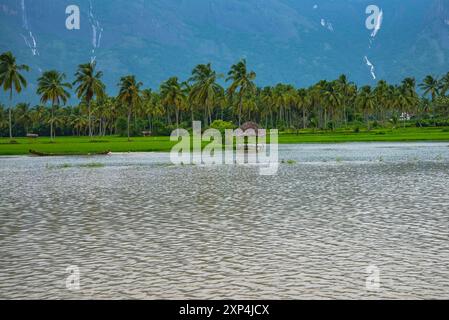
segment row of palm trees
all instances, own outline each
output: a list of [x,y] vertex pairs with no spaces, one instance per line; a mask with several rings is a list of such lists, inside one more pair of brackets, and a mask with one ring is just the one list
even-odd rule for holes
[[[243,121],[255,121],[267,127],[305,129],[309,128],[334,129],[361,122],[369,129],[372,123],[384,124],[389,121],[405,120],[413,116],[419,124],[425,119],[429,119],[436,124],[438,119],[447,118],[449,106],[447,94],[449,90],[449,73],[441,78],[427,76],[418,86],[414,78],[406,78],[399,84],[393,85],[381,80],[374,87],[368,86],[359,87],[342,75],[334,81],[323,80],[307,88],[298,88],[285,84],[260,88],[255,85],[256,72],[248,70],[246,61],[242,60],[232,66],[226,77],[213,70],[211,64],[201,64],[195,67],[190,78],[181,83],[177,77],[172,77],[162,83],[159,90],[143,89],[143,84],[132,75],[122,77],[119,82],[119,91],[116,97],[106,95],[106,87],[102,81],[103,73],[97,70],[95,62],[79,65],[72,83],[66,81],[66,75],[55,70],[43,72],[38,80],[37,91],[42,105],[29,109],[27,105],[19,104],[14,111],[12,107],[8,108],[9,137],[13,138],[13,112],[16,125],[28,121],[25,131],[36,128],[36,123],[30,126],[31,119],[42,121],[49,126],[51,139],[55,138],[55,127],[65,134],[107,135],[117,133],[117,126],[125,120],[127,137],[138,133],[137,127],[157,132],[158,127],[176,128],[181,126],[186,127],[194,120],[203,120],[205,127],[213,125],[214,120],[228,121],[240,126]],[[18,64],[11,51],[0,55],[0,83],[12,103],[13,92],[20,93],[27,84],[23,73],[29,71],[29,66]],[[69,101],[72,88],[80,102],[78,106],[61,108]],[[0,108],[0,128],[5,125],[4,108]],[[220,79],[229,84],[226,90],[220,83]],[[421,88],[422,96],[416,91]],[[49,102],[50,107],[44,107]]]

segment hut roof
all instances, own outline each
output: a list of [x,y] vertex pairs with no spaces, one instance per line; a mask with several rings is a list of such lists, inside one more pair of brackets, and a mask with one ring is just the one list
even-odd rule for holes
[[266,134],[265,129],[259,129],[259,125],[257,123],[253,122],[246,122],[238,129],[237,130],[237,136],[248,136],[246,137],[253,136],[265,136]]
[[253,122],[247,122],[245,123],[239,128],[244,131],[251,129],[255,130],[257,132],[259,129],[259,125],[257,123]]

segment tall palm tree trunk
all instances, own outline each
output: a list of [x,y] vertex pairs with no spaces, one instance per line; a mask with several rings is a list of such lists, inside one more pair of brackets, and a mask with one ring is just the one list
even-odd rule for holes
[[130,140],[130,125],[131,113],[128,109],[127,125],[127,129],[128,143]]
[[211,107],[208,108],[209,121],[209,125],[213,124],[212,123],[212,120]]
[[89,133],[89,137],[92,138],[92,130],[91,117],[91,113],[90,98],[87,102],[88,106],[88,117]]
[[12,133],[12,107],[10,107],[9,110],[9,134],[11,140],[13,138]]
[[53,129],[54,117],[54,103],[53,103],[51,108],[51,112],[50,129],[50,133],[51,141],[53,141],[54,137]]
[[369,116],[368,111],[365,111],[365,119],[368,132],[369,131],[371,131],[369,119]]
[[169,110],[167,107],[166,116],[167,125],[171,125],[171,115],[169,114]]
[[305,109],[304,106],[302,112],[303,110],[303,129],[306,129],[306,118]]
[[12,87],[11,85],[10,94],[10,100],[9,117],[9,131],[10,139],[14,138],[13,137],[12,134]]
[[343,109],[343,114],[345,126],[346,129],[347,127],[347,113],[346,108],[346,104],[345,102]]
[[327,130],[327,109],[328,108],[324,107],[324,130]]
[[240,97],[239,104],[239,112],[238,116],[239,128],[241,125],[241,119],[242,107],[243,101],[242,97]]

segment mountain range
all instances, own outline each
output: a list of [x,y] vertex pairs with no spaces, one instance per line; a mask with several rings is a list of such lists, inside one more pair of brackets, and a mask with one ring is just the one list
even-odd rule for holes
[[[96,59],[99,69],[104,70],[104,79],[110,94],[116,94],[119,77],[133,73],[147,87],[157,89],[161,82],[174,75],[185,81],[196,64],[210,62],[218,72],[226,74],[232,64],[243,58],[247,59],[249,68],[257,73],[256,83],[260,86],[289,83],[299,86],[308,86],[322,79],[333,79],[344,73],[357,84],[375,84],[380,78],[396,84],[408,75],[420,80],[427,74],[440,75],[449,71],[449,0],[196,0],[0,0],[0,52],[11,51],[17,56],[18,62],[27,64],[33,69],[27,76],[29,83],[28,89],[16,100],[37,103],[38,99],[35,94],[37,77],[43,70],[54,69],[64,72],[71,82],[77,65]],[[366,12],[367,7],[374,4],[381,10],[382,16],[377,33],[373,37],[373,30],[368,29],[365,22],[369,16]],[[80,30],[66,29],[66,7],[76,4],[80,10]],[[7,97],[2,91],[0,102],[7,103]]]

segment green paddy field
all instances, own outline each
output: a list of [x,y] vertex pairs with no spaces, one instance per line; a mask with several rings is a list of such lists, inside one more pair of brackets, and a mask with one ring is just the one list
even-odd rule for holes
[[[129,142],[126,137],[108,136],[106,137],[95,137],[92,139],[88,137],[56,137],[55,141],[51,142],[49,137],[40,137],[36,139],[19,137],[14,139],[13,143],[7,138],[0,138],[0,155],[27,155],[31,149],[43,153],[59,154],[57,155],[76,154],[83,155],[108,151],[115,152],[166,152],[170,151],[175,142],[171,142],[169,137],[135,137]],[[364,142],[380,142],[431,141],[449,141],[449,128],[435,127],[429,128],[416,128],[382,129],[367,131],[363,131],[356,133],[353,131],[343,131],[325,132],[308,130],[297,133],[280,133],[279,138],[279,144],[323,143]]]

